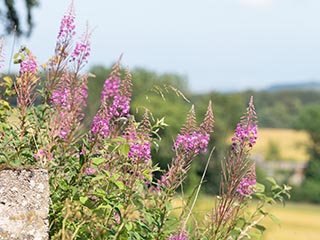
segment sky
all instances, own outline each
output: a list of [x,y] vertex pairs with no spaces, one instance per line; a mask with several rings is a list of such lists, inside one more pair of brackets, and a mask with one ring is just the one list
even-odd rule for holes
[[[213,91],[235,91],[247,89],[262,89],[274,84],[306,82],[320,80],[320,0],[163,0],[159,1],[149,0],[119,0],[115,1],[87,0],[74,0],[77,20],[77,32],[79,37],[84,31],[87,21],[92,30],[91,42],[92,46],[92,52],[89,61],[89,66],[100,64],[109,66],[117,60],[119,56],[123,53],[122,64],[131,68],[142,67],[158,73],[174,73],[182,75],[187,79],[190,90],[197,93]],[[49,1],[40,0],[40,7],[34,9],[35,28],[30,39],[20,39],[14,46],[18,49],[20,44],[26,44],[37,57],[39,62],[45,62],[52,54],[61,18],[66,11],[70,1],[62,0]],[[12,47],[12,40],[5,43]]]

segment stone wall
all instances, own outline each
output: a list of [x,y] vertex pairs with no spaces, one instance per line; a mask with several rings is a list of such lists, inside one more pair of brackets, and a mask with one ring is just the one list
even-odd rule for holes
[[9,168],[0,170],[0,240],[7,240],[11,239],[20,240],[39,240],[48,239],[48,227],[49,193],[48,172],[44,169],[26,169],[18,168],[16,169]]

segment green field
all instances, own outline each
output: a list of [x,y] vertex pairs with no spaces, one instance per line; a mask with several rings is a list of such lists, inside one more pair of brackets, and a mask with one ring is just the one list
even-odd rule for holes
[[272,213],[278,217],[281,222],[280,226],[274,224],[269,220],[265,222],[267,229],[264,240],[288,240],[286,239],[295,240],[320,240],[320,205],[301,204],[295,203],[289,203],[286,207],[278,206],[274,206],[270,209]]
[[[277,217],[281,222],[280,226],[276,224],[269,219],[265,219],[262,224],[267,227],[263,240],[320,240],[320,205],[316,205],[301,203],[294,203],[290,202],[284,207],[281,205],[269,206],[268,211]],[[213,205],[214,201],[214,197],[208,196],[203,196],[199,199],[194,212],[194,216],[198,219],[203,219],[204,215],[209,212]],[[174,206],[181,206],[181,200],[177,200],[174,202]]]
[[[295,161],[306,161],[310,158],[307,152],[307,148],[310,144],[310,138],[307,132],[290,129],[280,129],[262,128],[258,130],[258,140],[256,145],[254,146],[252,154],[262,155],[264,159],[269,160]],[[271,155],[271,159],[268,159],[268,155],[273,151],[275,160]]]

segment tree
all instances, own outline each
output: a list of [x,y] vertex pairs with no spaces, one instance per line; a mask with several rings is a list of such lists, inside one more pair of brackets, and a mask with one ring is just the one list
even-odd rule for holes
[[5,30],[6,34],[10,34],[14,32],[15,32],[17,36],[26,35],[26,36],[30,36],[33,26],[32,9],[37,6],[38,6],[39,2],[36,0],[24,0],[26,12],[26,20],[28,27],[27,31],[22,29],[21,18],[21,12],[19,13],[17,9],[16,2],[13,0],[4,0],[4,9],[0,11],[0,16],[5,25]]
[[320,106],[318,105],[311,105],[306,107],[301,110],[299,116],[298,121],[296,124],[296,128],[306,130],[310,136],[312,143],[311,141],[310,152],[311,158],[316,159],[320,162]]
[[320,181],[320,105],[312,105],[305,108],[301,111],[299,116],[299,120],[297,124],[297,128],[306,130],[309,134],[311,139],[310,154],[310,159],[307,168],[305,172],[305,178],[303,182],[301,187],[294,192],[293,196],[295,196],[297,200],[309,201],[317,203],[320,203],[320,187],[319,189]]

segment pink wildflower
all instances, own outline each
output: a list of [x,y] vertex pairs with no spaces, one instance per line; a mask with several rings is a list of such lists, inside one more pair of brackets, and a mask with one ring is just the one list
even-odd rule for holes
[[232,142],[235,143],[242,143],[246,142],[251,149],[253,146],[256,142],[258,136],[257,133],[257,125],[242,126],[241,122],[240,124],[239,122],[235,131],[234,136],[232,139]]
[[[94,118],[91,130],[91,133],[95,135],[99,135],[105,138],[111,132],[110,128],[114,127],[118,124],[114,124],[115,120],[122,117],[126,117],[130,116],[130,95],[125,95],[124,92],[129,92],[122,88],[130,88],[130,86],[125,86],[121,83],[120,72],[119,74],[120,68],[118,64],[116,64],[113,69],[114,69],[110,77],[106,79],[101,96],[101,105],[100,109]],[[123,82],[129,82],[124,80]]]
[[84,169],[84,173],[89,176],[94,175],[96,173],[96,169],[94,168],[87,167]]
[[187,152],[193,152],[197,154],[201,152],[206,152],[210,137],[211,136],[207,133],[203,133],[193,132],[194,133],[184,135],[182,134],[178,134],[177,138],[174,144],[174,149],[178,149],[181,148],[185,150]]
[[141,161],[148,162],[151,158],[151,151],[150,142],[146,142],[148,141],[141,143],[134,142],[130,143],[130,149],[128,153],[128,158],[135,162]]
[[232,150],[237,152],[237,148],[244,148],[249,147],[250,150],[255,144],[258,137],[257,117],[256,116],[255,109],[253,103],[253,98],[251,97],[248,108],[247,109],[247,113],[243,116],[241,120],[237,125],[236,129],[232,138]]
[[89,36],[88,29],[83,35],[80,40],[81,41],[77,42],[75,47],[71,54],[71,58],[70,61],[72,61],[76,63],[77,64],[77,68],[79,69],[88,62],[88,58],[90,55],[91,48],[91,44],[89,40],[90,34]]
[[136,163],[141,162],[139,163],[143,162],[148,163],[151,158],[151,147],[150,142],[147,136],[144,136],[145,133],[138,134],[136,129],[133,121],[132,123],[131,121],[129,125],[127,128],[123,137],[129,141],[130,150],[129,150],[128,154],[128,158],[134,162]]
[[95,135],[98,134],[99,134],[104,138],[106,138],[108,136],[109,132],[109,127],[110,119],[107,117],[103,117],[99,115],[99,113],[94,117],[91,129],[91,133]]
[[69,109],[70,108],[70,104],[68,100],[70,96],[70,90],[66,88],[62,89],[57,89],[53,91],[52,96],[52,100],[51,98],[52,103],[56,106],[60,106],[58,105],[65,107]]
[[21,62],[20,67],[20,76],[22,76],[24,74],[33,74],[37,73],[38,66],[34,56],[30,55],[25,59],[25,60]]
[[112,116],[117,117],[129,116],[130,106],[130,98],[126,97],[127,96],[116,95],[113,100],[112,104],[110,107],[109,111]]
[[118,212],[115,212],[114,215],[115,222],[116,222],[119,226],[121,222],[121,218]]
[[101,96],[101,102],[104,103],[108,100],[114,97],[118,94],[120,85],[120,78],[116,77],[110,77],[105,81],[103,89]]
[[61,19],[60,27],[57,39],[62,42],[70,39],[76,34],[75,31],[75,13],[74,9],[73,0],[71,4],[70,4],[68,12],[63,16],[62,21]]
[[160,192],[161,187],[168,187],[170,186],[170,182],[168,177],[168,173],[166,174],[161,176],[161,178],[157,180],[157,184],[155,188],[156,192]]
[[248,196],[254,193],[254,187],[256,183],[256,179],[244,178],[243,178],[240,183],[236,191],[241,195],[244,196]]
[[52,154],[50,154],[47,150],[41,149],[40,149],[33,155],[36,160],[39,161],[44,164],[48,161],[51,161],[53,158]]
[[53,134],[56,136],[60,136],[63,140],[67,140],[75,126],[77,126],[84,117],[83,109],[86,105],[87,91],[87,76],[85,76],[78,78],[66,71],[62,74],[61,80],[52,93],[51,102],[55,111],[54,115],[56,116],[52,120],[54,121],[53,125],[55,126],[53,129],[55,133]]

